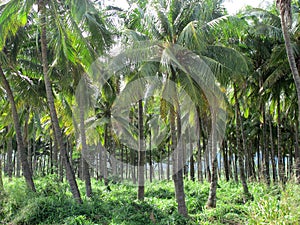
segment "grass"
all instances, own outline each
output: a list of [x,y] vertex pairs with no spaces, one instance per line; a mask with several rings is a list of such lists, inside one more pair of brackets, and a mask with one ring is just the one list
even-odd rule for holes
[[[300,187],[289,182],[284,190],[277,186],[268,187],[261,183],[250,183],[249,188],[255,200],[244,204],[241,185],[231,182],[220,181],[220,186],[217,193],[217,209],[206,209],[205,205],[208,195],[209,187],[208,183],[201,184],[197,182],[185,181],[186,202],[190,216],[189,220],[182,217],[177,213],[177,206],[174,197],[174,190],[172,181],[158,181],[146,184],[145,202],[136,201],[136,194],[137,188],[129,183],[110,184],[112,191],[107,191],[105,185],[99,181],[93,180],[93,197],[89,199],[84,198],[84,203],[80,206],[73,200],[66,183],[59,183],[55,177],[49,176],[36,179],[37,194],[28,191],[22,178],[15,178],[10,182],[4,178],[5,193],[0,200],[0,224],[53,224],[88,225],[94,224],[113,225],[145,225],[149,224],[168,225],[219,224],[299,224],[300,218]],[[78,181],[81,192],[84,196],[84,182]]]

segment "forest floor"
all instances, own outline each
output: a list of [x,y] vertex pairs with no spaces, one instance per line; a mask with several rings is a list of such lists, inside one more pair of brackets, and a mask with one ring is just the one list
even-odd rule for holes
[[[4,177],[5,193],[0,196],[0,224],[55,224],[78,225],[105,224],[110,225],[139,225],[156,224],[160,225],[203,224],[242,224],[300,224],[300,186],[289,182],[284,189],[276,185],[269,186],[257,182],[249,183],[249,188],[254,197],[254,201],[243,202],[242,186],[233,182],[220,181],[217,193],[217,209],[206,209],[205,205],[209,190],[209,183],[194,182],[187,180],[185,182],[186,202],[190,216],[187,220],[178,214],[174,194],[173,182],[165,180],[148,183],[145,188],[145,201],[141,202],[136,199],[137,187],[128,183],[110,183],[111,192],[106,187],[101,181],[92,180],[93,195],[91,199],[84,198],[84,202],[81,206],[73,200],[66,183],[58,183],[54,177],[48,176],[35,179],[37,189],[37,193],[28,192],[23,179],[15,178],[10,182]],[[85,192],[85,187],[83,181],[78,181],[83,197]]]

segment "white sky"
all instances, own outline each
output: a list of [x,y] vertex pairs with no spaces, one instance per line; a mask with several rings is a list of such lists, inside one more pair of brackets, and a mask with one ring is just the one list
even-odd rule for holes
[[[276,0],[225,0],[224,4],[222,4],[226,7],[229,14],[233,14],[235,13],[247,5],[250,5],[254,7],[261,7],[263,8],[268,5],[273,3]],[[126,0],[106,0],[106,2],[124,8],[128,7]]]
[[259,7],[264,8],[268,5],[269,5],[273,4],[275,0],[225,0],[224,4],[222,4],[226,7],[229,14],[233,14],[235,13],[246,6],[246,5],[250,5],[254,7]]

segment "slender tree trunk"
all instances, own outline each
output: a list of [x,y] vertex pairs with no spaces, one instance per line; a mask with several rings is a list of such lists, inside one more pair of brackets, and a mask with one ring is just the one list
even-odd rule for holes
[[131,168],[133,184],[136,184],[136,176],[135,165],[136,167],[135,159],[135,155],[133,151],[130,151],[131,160],[132,164],[131,162]]
[[195,168],[194,164],[195,164],[193,153],[193,145],[191,139],[190,140],[190,179],[193,181],[195,181]]
[[208,175],[206,177],[208,182],[212,181],[211,180],[212,173],[211,171],[210,164],[209,149],[207,145],[206,144],[207,139],[206,141],[205,139],[205,143],[203,147],[204,149],[204,147],[206,148],[205,151],[205,159],[206,169],[205,173]]
[[250,149],[247,154],[248,155],[247,162],[247,166],[249,177],[250,178],[253,180],[256,180],[255,167],[254,159],[252,151],[253,147],[253,142],[252,140],[249,148]]
[[[13,146],[12,139],[13,138],[9,137],[7,143],[7,169],[9,180],[12,180],[13,168]],[[11,129],[10,127],[9,129]]]
[[73,169],[70,162],[67,152],[64,145],[62,133],[59,123],[55,106],[54,101],[54,97],[52,91],[52,87],[49,75],[47,52],[47,44],[46,29],[45,6],[46,4],[44,0],[39,0],[39,8],[41,15],[41,44],[42,58],[43,70],[44,80],[47,98],[51,119],[53,126],[56,139],[58,143],[58,146],[60,150],[62,159],[66,170],[66,175],[70,186],[71,192],[73,196],[78,202],[78,203],[82,203],[81,195],[80,194]]
[[[173,105],[171,105],[170,108],[170,118],[171,136],[172,142],[171,149],[173,153],[173,158],[172,156],[173,164],[173,178],[175,189],[176,200],[178,205],[178,212],[182,215],[186,217],[188,216],[188,214],[185,202],[184,186],[183,181],[183,170],[182,165],[180,165],[182,161],[182,153],[180,136],[181,134],[181,126],[180,115],[178,112],[176,113]],[[176,128],[175,117],[177,114],[177,136],[176,133]],[[178,152],[175,148],[179,148]],[[180,146],[177,146],[177,142],[178,144]]]
[[229,146],[228,144],[227,148],[228,146],[227,152],[228,150],[228,164],[229,178],[232,179],[233,179],[234,175],[233,177],[233,168],[232,164],[233,160],[233,154],[231,150],[230,143],[230,141],[228,141]]
[[28,187],[33,191],[35,192],[36,191],[29,165],[27,160],[27,156],[25,148],[21,131],[21,127],[14,98],[12,91],[3,71],[1,65],[0,66],[0,75],[2,82],[3,86],[5,90],[11,106],[12,114],[17,141],[19,154],[20,159],[24,176]]
[[2,174],[2,155],[0,152],[0,199],[4,191],[3,181]]
[[31,140],[29,137],[28,141],[28,145],[27,143],[28,149],[27,147],[28,153],[28,160],[29,168],[31,172],[31,174],[33,174],[32,167],[32,147]]
[[[288,28],[289,23],[291,23],[291,0],[277,0],[276,3],[280,13],[281,25],[282,30],[285,42],[286,51],[291,71],[293,75],[293,78],[295,83],[297,95],[298,109],[298,121],[300,118],[300,78],[295,59],[292,46],[291,45],[291,40],[289,35]],[[298,160],[297,164],[297,168],[299,168],[300,170],[300,163]],[[300,183],[300,176],[297,176],[297,182]],[[300,172],[297,171],[296,174],[299,174]],[[299,129],[299,127],[296,128]]]
[[266,118],[265,105],[262,105],[261,109],[263,117],[263,125],[262,123],[263,129],[263,149],[264,155],[263,153],[264,159],[264,173],[265,179],[267,183],[268,187],[270,184],[270,175],[269,158],[269,148],[267,146],[267,135],[266,126],[267,122]]
[[278,154],[278,171],[279,179],[282,183],[284,180],[284,173],[283,156],[282,152],[281,135],[281,127],[280,129],[281,123],[281,119],[280,112],[281,114],[280,105],[280,95],[278,95],[277,100],[277,136]]
[[123,182],[124,178],[124,147],[125,146],[121,145],[121,163],[120,167],[121,179]]
[[234,169],[233,167],[234,174],[234,178],[236,183],[240,182],[239,181],[238,176],[238,164],[237,166],[238,162],[237,164],[238,158],[236,152],[234,155],[234,164],[233,162]]
[[275,150],[273,138],[272,120],[270,115],[269,118],[269,129],[270,135],[269,133],[270,138],[271,152],[271,158],[272,170],[272,174],[273,182],[276,182],[277,173],[276,171],[275,154]]
[[[238,154],[238,158],[240,173],[240,177],[242,184],[245,197],[245,201],[251,196],[249,192],[247,183],[245,175],[244,158],[244,153],[243,148],[245,148],[245,144],[243,140],[241,138],[241,134],[243,137],[242,123],[242,119],[240,113],[240,111],[239,100],[238,100],[236,87],[234,84],[234,96],[235,100],[236,116],[236,143]],[[241,142],[242,140],[242,144],[241,146]]]
[[299,121],[300,120],[296,119],[295,128],[294,127],[295,131],[295,171],[296,179],[299,184],[300,181],[300,158],[299,141],[299,134],[298,130],[299,126]]
[[143,102],[144,101],[140,100],[138,102],[138,116],[139,136],[139,140],[138,159],[138,200],[144,200],[144,188],[145,184],[144,175],[145,153],[144,148],[144,134],[143,115]]
[[197,157],[198,177],[198,181],[200,181],[200,183],[203,183],[203,178],[202,163],[202,157],[201,150],[200,139],[197,143],[197,147],[198,151]]
[[292,148],[290,145],[289,150],[289,164],[288,171],[289,175],[288,178],[291,179],[293,174],[293,159]]
[[160,163],[160,170],[161,178],[163,181],[164,177],[164,172],[163,163],[162,152],[160,155],[160,160],[159,165]]
[[88,155],[88,148],[86,140],[85,123],[85,104],[86,98],[85,91],[86,93],[86,88],[84,88],[83,84],[78,88],[81,88],[81,90],[79,98],[80,118],[80,133],[82,148],[82,153],[83,153],[81,157],[82,157],[82,172],[85,183],[86,191],[86,195],[87,197],[91,197],[92,193],[92,189],[90,175],[89,166],[84,155],[84,153]]
[[167,149],[168,153],[167,166],[167,179],[170,180],[170,165],[171,161],[170,156],[171,158],[170,153],[170,146],[168,143]]
[[224,168],[226,181],[229,182],[230,177],[229,176],[229,172],[228,157],[228,151],[227,144],[227,140],[225,140],[224,143],[223,150],[223,154]]
[[[150,138],[149,139],[149,160],[150,172],[149,170],[150,181],[152,184],[153,176],[153,167],[152,163],[153,165],[152,158],[152,139],[151,130],[150,128],[149,134]],[[167,176],[169,180],[169,170],[167,170]]]
[[51,162],[52,160],[53,173],[58,175],[59,170],[58,161],[58,145],[54,134],[54,138],[52,139],[53,143],[53,152]]
[[204,143],[204,137],[202,137],[202,130],[200,118],[200,109],[201,108],[197,107],[197,115],[196,119],[197,133],[198,138],[197,145],[197,157],[198,181],[201,181],[199,182],[203,183],[203,178],[202,163],[202,159],[201,142],[201,136],[203,139],[203,145]]
[[129,174],[128,176],[129,172],[129,167],[130,159],[128,151],[128,149],[129,148],[125,147],[125,151],[126,161],[125,174],[125,178],[128,179],[129,178]]
[[210,187],[208,199],[206,206],[209,208],[215,208],[216,206],[216,194],[218,177],[217,174],[218,163],[217,158],[217,145],[216,128],[216,113],[214,108],[213,107],[211,111],[212,117],[212,124],[210,141],[209,148],[211,151],[211,165],[212,171],[210,183]]
[[106,116],[106,117],[108,120],[108,121],[105,125],[104,144],[105,148],[103,148],[102,153],[102,167],[101,169],[105,184],[107,187],[107,188],[109,187],[108,182],[108,165],[107,167],[108,159],[108,152],[112,152],[112,138],[111,131],[112,133],[111,126],[111,122],[110,124],[111,118],[111,114],[110,110],[108,110]]

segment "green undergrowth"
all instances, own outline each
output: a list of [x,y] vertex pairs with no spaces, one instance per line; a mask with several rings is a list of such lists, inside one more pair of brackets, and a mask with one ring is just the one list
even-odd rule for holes
[[[136,194],[137,188],[129,183],[110,183],[111,192],[107,190],[106,186],[100,181],[93,180],[93,197],[89,199],[83,197],[83,204],[79,205],[73,200],[67,184],[58,182],[56,178],[52,176],[35,179],[37,193],[32,193],[27,189],[23,179],[15,178],[10,182],[4,178],[5,192],[0,198],[0,224],[51,224],[84,225],[101,224],[106,225],[139,225],[156,224],[161,225],[223,224],[297,224],[300,220],[300,187],[289,182],[285,188],[274,186],[268,187],[264,184],[258,183],[250,183],[249,188],[255,200],[244,203],[241,185],[231,182],[220,181],[217,193],[217,209],[206,209],[205,205],[209,190],[209,184],[189,181],[185,181],[186,201],[190,217],[187,219],[180,216],[177,212],[177,207],[174,195],[173,181],[156,181],[152,184],[148,183],[145,189],[145,201],[136,201]],[[78,181],[81,193],[85,194],[84,182]]]

